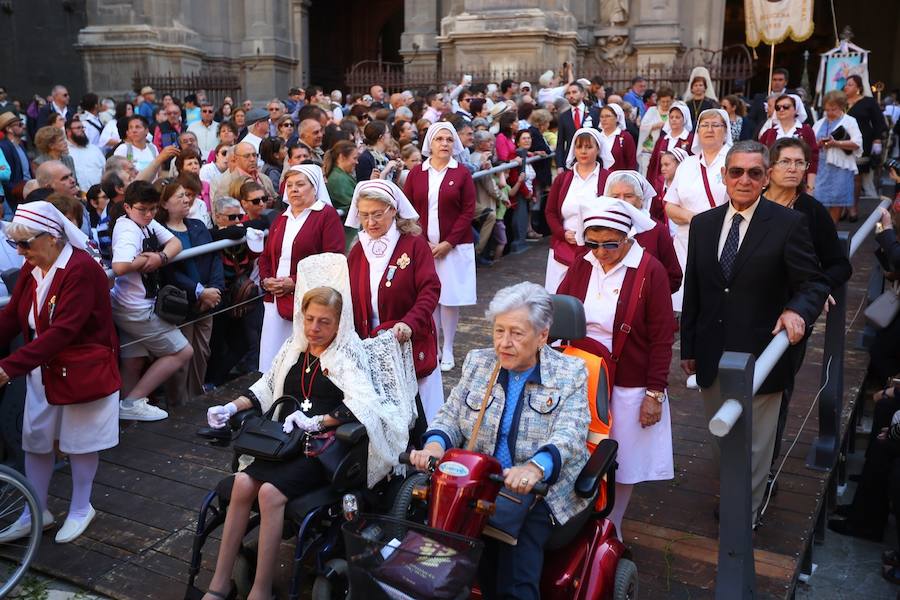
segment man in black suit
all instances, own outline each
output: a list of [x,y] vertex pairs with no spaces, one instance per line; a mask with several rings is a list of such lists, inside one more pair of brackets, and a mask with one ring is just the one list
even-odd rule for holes
[[57,85],[52,88],[50,101],[39,110],[36,122],[36,129],[47,125],[49,118],[52,113],[57,113],[63,116],[64,119],[69,120],[74,115],[74,111],[69,109],[69,93],[66,87],[61,85]]
[[569,110],[563,111],[558,118],[558,138],[556,150],[556,161],[560,174],[565,170],[565,162],[575,131],[582,127],[592,127],[599,130],[599,109],[595,107],[589,107],[584,103],[585,89],[581,83],[575,81],[568,84],[566,88],[565,96],[570,105]]
[[[721,405],[721,396],[718,384],[718,364],[724,351],[746,352],[758,357],[777,333],[786,329],[791,345],[800,342],[821,311],[829,292],[829,285],[818,264],[805,218],[801,213],[781,206],[762,197],[761,192],[767,183],[768,150],[756,141],[741,141],[728,151],[723,172],[729,203],[694,216],[690,227],[681,328],[681,349],[682,367],[687,374],[695,374],[702,390],[706,415],[709,420]],[[791,384],[794,374],[793,347],[779,361],[752,401],[752,507],[757,512],[762,504],[774,446],[782,393]]]

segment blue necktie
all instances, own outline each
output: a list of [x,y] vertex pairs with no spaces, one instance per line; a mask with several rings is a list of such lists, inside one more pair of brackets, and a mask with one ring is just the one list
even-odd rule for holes
[[732,270],[739,248],[739,227],[744,218],[737,212],[732,219],[732,223],[725,242],[720,258],[720,266],[726,280],[730,280],[732,274]]

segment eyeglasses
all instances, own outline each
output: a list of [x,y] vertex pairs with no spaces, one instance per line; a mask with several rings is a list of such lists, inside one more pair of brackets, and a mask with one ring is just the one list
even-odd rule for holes
[[204,113],[209,114],[215,112],[211,109],[202,109],[201,112]]
[[158,210],[158,206],[154,206],[147,208],[143,208],[135,206],[131,206],[131,210],[140,214],[145,215],[151,215],[156,214]]
[[754,181],[761,181],[765,175],[764,169],[757,167],[746,169],[738,167],[729,167],[726,172],[728,177],[735,180],[740,179],[746,173],[749,178]]
[[626,243],[627,243],[628,239],[627,238],[617,242],[609,241],[611,242],[598,242],[589,240],[585,240],[584,243],[586,247],[592,250],[602,249],[608,251],[616,250]]
[[263,196],[261,197],[253,198],[249,198],[245,201],[252,203],[254,205],[258,205],[264,203],[268,200],[267,196]]
[[382,210],[371,213],[367,213],[357,212],[358,217],[361,222],[366,222],[370,220],[378,222],[387,214],[387,210]]
[[776,111],[784,111],[794,109],[794,105],[776,105],[775,108]]
[[780,159],[774,163],[775,165],[781,168],[786,170],[791,168],[795,168],[799,170],[803,170],[807,169],[809,163],[804,160],[800,160]]
[[698,125],[698,129],[718,129],[725,128],[723,124],[715,122],[705,122]]
[[6,238],[6,242],[13,248],[20,248],[24,250],[30,249],[32,243],[38,238],[42,236],[47,234],[47,232],[41,232],[36,235],[26,240],[18,241]]
[[224,215],[224,214],[220,216],[222,216],[226,218],[230,221],[236,221],[240,219],[242,215],[238,214],[232,214]]

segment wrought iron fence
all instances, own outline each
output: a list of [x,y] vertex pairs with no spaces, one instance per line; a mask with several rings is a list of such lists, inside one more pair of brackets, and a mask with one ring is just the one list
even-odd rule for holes
[[185,95],[203,90],[208,100],[215,106],[220,106],[225,97],[230,96],[237,104],[242,100],[237,97],[241,89],[238,76],[230,73],[207,73],[186,75],[160,74],[149,74],[138,72],[133,76],[133,90],[138,93],[142,87],[149,86],[154,89],[158,98],[167,93],[179,99],[183,98]]
[[[645,78],[652,89],[665,85],[673,87],[679,97],[687,89],[691,70],[696,66],[708,67],[718,97],[735,92],[740,85],[745,85],[754,74],[754,66],[751,56],[744,46],[730,46],[718,51],[699,48],[688,49],[671,65],[610,65],[591,55],[576,65],[576,76],[588,78],[599,75],[607,86],[618,92],[626,90],[635,76],[639,75]],[[443,70],[405,69],[403,63],[364,61],[353,66],[345,75],[345,86],[350,93],[356,94],[368,92],[371,85],[380,84],[388,94],[410,89],[422,92],[432,89],[441,89],[448,84],[461,82],[463,75],[471,75],[473,83],[480,84],[511,79],[518,82],[528,81],[538,88],[538,80],[547,67],[527,67],[515,69],[495,69],[491,68]],[[745,87],[743,93],[750,93]]]

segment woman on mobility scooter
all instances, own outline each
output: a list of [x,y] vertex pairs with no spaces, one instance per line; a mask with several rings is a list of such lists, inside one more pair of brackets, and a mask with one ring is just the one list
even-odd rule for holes
[[571,345],[605,358],[612,384],[611,410],[613,417],[610,437],[619,443],[618,467],[615,491],[615,505],[609,518],[615,525],[621,540],[621,526],[634,484],[645,481],[670,479],[674,477],[670,413],[666,391],[674,334],[670,274],[658,260],[639,245],[637,239],[642,232],[651,230],[657,225],[648,214],[627,201],[602,196],[581,205],[581,226],[578,231],[578,243],[582,248],[559,288],[558,293],[574,296],[584,303],[588,337],[573,341]]
[[535,502],[527,513],[515,546],[491,539],[486,541],[479,569],[480,587],[484,598],[538,599],[545,545],[555,524],[562,524],[585,508],[590,501],[576,495],[572,486],[587,459],[586,440],[590,418],[586,395],[586,371],[583,361],[552,350],[546,343],[552,318],[551,298],[543,287],[528,281],[500,290],[491,302],[487,314],[492,323],[494,348],[472,350],[465,359],[460,380],[439,412],[426,435],[424,449],[410,454],[411,462],[419,469],[427,469],[430,457],[440,459],[447,449],[465,445],[478,420],[483,399],[490,395],[472,450],[495,456],[503,466],[506,487],[516,494],[528,494],[539,480],[553,485],[546,497]]
[[[303,400],[299,409],[284,418],[285,433],[297,428],[310,432],[332,429],[345,422],[357,420],[365,426],[369,441],[367,484],[371,487],[384,478],[397,465],[397,455],[407,448],[409,430],[415,419],[416,383],[410,344],[400,345],[392,334],[361,341],[354,329],[346,259],[340,254],[319,254],[298,262],[293,334],[282,346],[269,371],[240,398],[223,406],[210,406],[207,417],[211,427],[222,428],[237,411],[254,408],[264,412],[279,398],[287,394]],[[297,458],[282,462],[241,460],[243,470],[235,478],[215,571],[204,600],[220,600],[234,596],[231,575],[236,557],[244,537],[253,504],[258,500],[261,518],[256,576],[248,600],[271,599],[276,556],[282,533],[285,505],[291,499],[328,484],[329,478],[319,460],[301,453]]]

